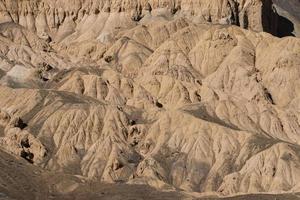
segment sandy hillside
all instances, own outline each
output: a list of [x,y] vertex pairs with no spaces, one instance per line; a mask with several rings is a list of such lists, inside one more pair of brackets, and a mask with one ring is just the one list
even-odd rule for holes
[[0,199],[203,199],[298,199],[300,188],[300,67],[300,2],[296,0],[287,1],[273,0],[75,0],[0,0]]

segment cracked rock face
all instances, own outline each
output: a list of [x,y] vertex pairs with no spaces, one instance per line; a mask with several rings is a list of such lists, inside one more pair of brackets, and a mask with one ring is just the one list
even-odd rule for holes
[[[209,0],[153,1],[75,0],[71,1],[59,0],[0,0],[0,165],[7,166],[7,162],[25,166],[29,182],[35,185],[40,182],[39,191],[27,185],[35,198],[43,198],[43,194],[65,196],[90,192],[98,194],[97,184],[107,184],[124,183],[138,187],[150,186],[160,190],[181,190],[186,195],[197,197],[203,195],[223,196],[254,193],[300,193],[300,69],[300,39],[292,36],[299,36],[298,1],[287,2],[276,0]],[[7,174],[0,172],[0,190],[13,198],[21,198],[13,185],[23,185],[24,180],[16,175],[9,182],[1,181],[20,168],[11,168]],[[176,191],[171,198],[184,198]],[[51,188],[44,180],[51,177]],[[36,169],[40,177],[30,176]],[[60,175],[66,178],[64,182],[57,181]],[[90,191],[88,184],[96,184]],[[159,194],[168,199],[168,194]],[[101,196],[90,196],[96,199]]]
[[[88,0],[84,1],[80,0],[76,0],[72,2],[59,0],[23,0],[19,1],[5,0],[0,1],[0,10],[1,22],[14,22],[26,27],[31,30],[36,31],[39,36],[49,41],[51,40],[60,41],[72,33],[79,29],[85,29],[98,18],[98,26],[105,26],[99,21],[105,21],[108,17],[117,18],[116,13],[123,13],[123,17],[119,22],[120,25],[128,25],[126,18],[132,19],[133,23],[141,20],[146,16],[153,14],[165,13],[167,16],[174,15],[186,16],[196,21],[224,24],[233,24],[256,31],[266,31],[278,36],[299,35],[299,14],[300,3],[296,0],[292,0],[287,2],[282,0],[226,0],[222,1],[218,0],[200,0],[194,1],[188,0],[156,1],[141,0],[137,1],[131,0],[124,0],[120,1],[110,0],[98,0],[94,1]],[[111,29],[109,28],[106,24],[106,29]]]

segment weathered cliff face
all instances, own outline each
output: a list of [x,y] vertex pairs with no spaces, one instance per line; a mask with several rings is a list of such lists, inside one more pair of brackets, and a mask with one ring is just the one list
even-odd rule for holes
[[[108,183],[125,182],[131,184],[147,184],[159,189],[181,189],[188,192],[212,192],[219,195],[232,195],[240,193],[274,192],[298,192],[300,187],[300,135],[299,94],[300,39],[295,37],[277,38],[268,33],[251,31],[266,29],[275,34],[279,34],[278,14],[272,10],[270,1],[141,1],[45,1],[5,1],[1,0],[0,47],[0,149],[23,159],[40,168],[76,176],[75,188],[80,186],[77,179],[110,182]],[[276,6],[287,9],[277,2]],[[229,26],[236,23],[242,27]]]
[[[78,29],[78,25],[88,21],[93,22],[95,26],[103,26],[97,23],[97,18],[105,18],[112,15],[116,18],[130,18],[134,21],[139,21],[144,17],[150,15],[158,15],[165,10],[168,15],[185,16],[199,22],[210,22],[216,24],[234,24],[255,31],[266,31],[278,36],[284,36],[291,35],[298,28],[289,27],[291,23],[284,13],[283,17],[279,15],[276,9],[276,4],[281,14],[282,1],[277,1],[267,0],[212,0],[208,1],[204,0],[174,0],[170,1],[126,0],[119,1],[107,0],[98,0],[94,1],[88,0],[79,0],[67,1],[57,0],[53,1],[47,0],[24,0],[20,1],[2,0],[0,3],[0,18],[1,22],[13,21],[31,30],[37,31],[38,35],[42,37],[46,37],[50,36],[59,40],[72,33]],[[289,11],[292,6],[291,15],[296,14],[299,7],[299,2],[295,1],[282,8],[288,8]],[[298,21],[293,20],[297,27],[299,23],[299,16]]]

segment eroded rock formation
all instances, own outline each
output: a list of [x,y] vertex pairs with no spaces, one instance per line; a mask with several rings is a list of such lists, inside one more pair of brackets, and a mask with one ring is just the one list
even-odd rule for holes
[[204,1],[183,0],[179,1],[87,1],[67,1],[27,0],[17,1],[1,0],[0,5],[0,53],[0,148],[13,155],[23,158],[40,168],[79,176],[85,179],[112,183],[147,184],[159,189],[180,189],[190,192],[212,192],[219,195],[233,195],[241,193],[278,192],[297,192],[300,188],[300,155],[299,92],[300,40],[295,37],[278,38],[261,31],[265,30],[275,35],[284,36],[279,23],[281,19],[276,6],[285,9],[280,1],[249,1],[226,0]]

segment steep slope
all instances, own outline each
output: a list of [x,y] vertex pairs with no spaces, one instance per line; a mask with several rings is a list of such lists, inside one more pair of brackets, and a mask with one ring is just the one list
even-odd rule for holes
[[[216,0],[211,1],[203,0],[193,1],[189,0],[173,1],[123,0],[121,1],[107,0],[88,1],[76,0],[71,3],[59,0],[52,1],[46,0],[24,0],[20,1],[2,0],[0,6],[0,10],[1,22],[13,22],[18,23],[33,31],[36,31],[39,36],[49,40],[60,41],[65,39],[72,34],[71,38],[81,40],[92,34],[96,37],[104,37],[114,32],[115,27],[132,27],[137,21],[146,20],[152,17],[161,17],[184,16],[189,18],[196,22],[208,22],[226,24],[233,24],[256,31],[266,31],[279,36],[285,36],[291,34],[292,30],[287,30],[290,17],[283,13],[281,9],[286,10],[297,20],[292,20],[298,27],[299,19],[297,15],[298,1],[294,0],[285,4],[284,1],[274,0],[226,0],[222,1]],[[278,5],[279,13],[273,7]],[[97,26],[90,26],[97,23]],[[102,29],[102,34],[99,30]]]
[[[94,181],[97,186],[100,182],[148,185],[161,190],[181,190],[197,196],[201,193],[218,196],[266,192],[273,193],[285,193],[300,192],[300,153],[299,94],[300,39],[295,37],[278,38],[261,31],[266,27],[275,35],[280,31],[277,22],[270,19],[279,17],[277,13],[264,19],[266,12],[262,13],[273,2],[263,1],[134,1],[73,1],[37,1],[29,0],[17,1],[1,0],[0,45],[0,150],[5,152],[3,158],[9,155],[27,160],[29,171],[39,170],[47,177],[57,172],[73,183],[60,186],[62,190],[66,189],[65,198],[71,198],[74,191],[86,194],[89,181]],[[34,185],[45,180],[41,178],[32,180]],[[42,192],[36,196],[49,192],[49,188],[41,188]],[[171,197],[180,198],[180,194],[172,192]],[[61,199],[65,193],[54,191]],[[5,189],[3,193],[8,194],[10,189]],[[231,24],[238,24],[248,30]],[[278,0],[276,5],[282,7]],[[53,182],[57,181],[54,175]]]

